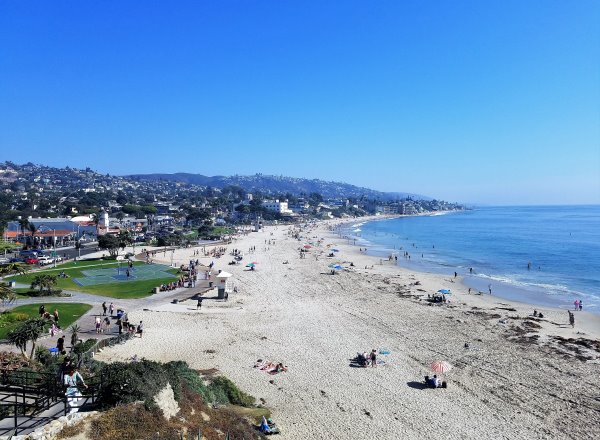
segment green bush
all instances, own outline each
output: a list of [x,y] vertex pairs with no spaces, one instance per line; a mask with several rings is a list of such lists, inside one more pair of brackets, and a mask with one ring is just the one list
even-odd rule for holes
[[229,379],[223,376],[218,376],[212,380],[209,388],[214,394],[217,397],[225,395],[228,402],[232,404],[248,407],[254,406],[255,398],[247,394],[242,391]]
[[62,296],[62,289],[52,289],[50,290],[45,290],[41,291],[37,290],[31,290],[24,292],[21,293],[22,295],[32,297],[41,297],[58,296]]
[[147,407],[154,405],[153,397],[169,383],[173,389],[176,401],[182,400],[182,386],[200,395],[207,404],[214,403],[231,404],[249,407],[254,406],[255,398],[243,392],[230,380],[222,376],[214,378],[207,387],[204,379],[184,362],[176,361],[165,364],[144,360],[136,363],[118,363],[102,365],[97,374],[102,374],[103,384],[100,393],[100,401],[106,406],[111,406],[139,401],[143,401]]
[[0,315],[0,328],[6,327],[8,325],[27,320],[29,317],[27,314],[18,312],[12,312],[6,311]]
[[99,391],[99,400],[104,407],[142,401],[148,406],[152,406],[154,396],[168,384],[168,378],[164,366],[155,362],[144,360],[143,361],[134,363],[124,363],[120,362],[104,365],[101,370],[102,378],[102,385]]

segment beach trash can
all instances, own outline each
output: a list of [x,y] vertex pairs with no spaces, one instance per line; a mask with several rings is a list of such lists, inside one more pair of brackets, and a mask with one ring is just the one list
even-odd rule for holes
[[158,294],[160,290],[160,289],[159,287],[155,287],[154,290],[154,294]]

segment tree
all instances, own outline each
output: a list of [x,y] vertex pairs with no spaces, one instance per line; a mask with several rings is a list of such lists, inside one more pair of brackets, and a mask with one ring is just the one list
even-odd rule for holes
[[39,274],[41,275],[36,275],[32,281],[31,285],[31,289],[39,288],[40,296],[45,289],[49,295],[52,289],[57,283],[57,278],[55,275],[43,274]]
[[19,274],[25,274],[29,270],[29,266],[22,263],[12,262],[14,263],[9,263],[0,265],[0,276],[10,275],[18,273]]
[[19,226],[21,230],[21,235],[24,236],[25,234],[25,229],[27,229],[29,224],[29,222],[27,218],[23,218],[18,220]]
[[95,212],[96,213],[91,214],[91,218],[93,223],[94,223],[96,231],[96,235],[98,238],[98,228],[100,220],[99,213]]
[[31,245],[34,246],[35,244],[35,235],[38,230],[38,228],[33,223],[29,223],[27,227],[28,227],[28,229],[31,233]]
[[117,237],[119,243],[119,247],[124,251],[125,247],[133,242],[131,235],[128,231],[120,231]]
[[98,248],[103,249],[109,250],[108,251],[111,256],[116,256],[118,255],[121,242],[116,235],[108,234],[98,236]]
[[[48,320],[41,318],[30,318],[8,333],[8,338],[9,342],[16,346],[21,352],[22,356],[26,359],[33,357],[37,341],[40,336],[47,331],[47,329],[50,323]],[[30,357],[27,354],[27,345],[30,341],[32,344]]]
[[0,283],[0,301],[1,299],[3,305],[9,304],[13,303],[16,299],[16,295],[14,291],[10,286],[8,283]]

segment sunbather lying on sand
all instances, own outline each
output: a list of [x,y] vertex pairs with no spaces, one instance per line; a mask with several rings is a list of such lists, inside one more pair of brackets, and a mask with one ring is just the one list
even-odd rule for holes
[[285,372],[288,368],[281,363],[275,363],[268,361],[263,361],[259,359],[255,364],[254,367],[267,372],[270,374],[276,374],[280,372]]

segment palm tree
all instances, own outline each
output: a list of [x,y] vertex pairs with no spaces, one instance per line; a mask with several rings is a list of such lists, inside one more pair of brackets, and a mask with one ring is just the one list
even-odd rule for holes
[[29,270],[29,266],[25,265],[22,263],[12,262],[14,263],[9,263],[0,265],[0,276],[8,275],[17,273],[20,274],[25,274]]
[[18,220],[19,226],[21,230],[21,235],[24,236],[25,234],[25,229],[28,228],[29,224],[29,222],[27,218],[23,218],[25,219],[20,219]]
[[35,234],[38,230],[38,228],[32,223],[28,223],[28,229],[31,233],[32,248],[35,244]]
[[69,328],[71,332],[71,351],[73,351],[73,349],[77,343],[78,339],[78,334],[81,330],[81,328],[76,324],[74,324]]
[[16,299],[16,295],[14,291],[10,286],[9,284],[5,283],[0,283],[0,301],[1,299],[3,305],[9,304],[13,303]]
[[57,285],[57,278],[55,275],[42,274],[36,275],[32,281],[31,285],[31,289],[39,288],[40,294],[41,295],[45,289],[49,294],[53,286]]
[[92,213],[91,216],[92,222],[94,223],[96,231],[96,238],[98,235],[98,228],[100,220],[99,213]]
[[[45,333],[49,324],[48,320],[41,318],[30,318],[13,330],[8,333],[8,341],[20,349],[22,356],[27,359],[33,357],[37,341],[40,336]],[[28,342],[32,342],[31,353],[29,357],[26,352]]]

